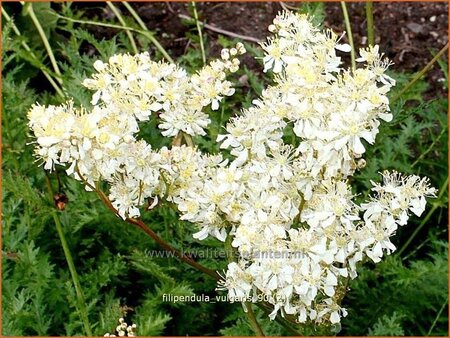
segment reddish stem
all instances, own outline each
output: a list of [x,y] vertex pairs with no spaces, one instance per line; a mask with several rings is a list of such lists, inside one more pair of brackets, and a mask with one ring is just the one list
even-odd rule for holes
[[[172,253],[175,256],[182,261],[202,272],[217,280],[221,278],[214,270],[209,269],[198,263],[188,256],[174,248],[160,237],[141,220],[132,218],[126,218],[125,221],[138,227],[148,235],[159,245],[165,250]],[[107,196],[100,190],[96,189],[96,191],[103,202],[114,214],[118,215],[117,211],[111,203]]]
[[188,264],[198,270],[204,273],[217,280],[221,277],[214,271],[205,267],[198,263],[188,256],[181,252],[177,250],[171,246],[163,240],[152,230],[143,222],[139,219],[134,219],[128,218],[124,221],[137,226],[147,234],[158,243],[161,247],[167,251],[172,253],[178,258],[182,261]]

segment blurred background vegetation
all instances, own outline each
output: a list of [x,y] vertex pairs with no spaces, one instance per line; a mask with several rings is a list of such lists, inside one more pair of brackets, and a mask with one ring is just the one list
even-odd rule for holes
[[[201,39],[208,60],[218,56],[220,48],[230,46],[243,39],[250,54],[244,58],[242,68],[232,79],[237,85],[236,95],[224,101],[221,111],[212,115],[212,125],[207,136],[195,140],[204,151],[218,151],[214,141],[226,121],[250,103],[270,81],[270,75],[261,73],[261,51],[255,42],[265,36],[266,28],[282,5],[274,3],[248,4],[196,4],[202,32],[198,33],[193,5],[186,3],[125,4],[87,3],[2,3],[2,297],[2,334],[6,336],[31,336],[102,335],[113,332],[120,316],[138,325],[137,335],[253,335],[252,330],[242,314],[242,305],[222,302],[180,303],[163,302],[162,294],[184,295],[203,294],[215,297],[215,281],[172,258],[150,257],[148,252],[159,249],[151,239],[143,236],[139,229],[123,222],[109,212],[94,194],[86,192],[80,184],[65,176],[62,168],[48,176],[34,161],[30,135],[26,125],[26,113],[33,103],[58,104],[71,97],[77,105],[90,106],[90,94],[80,82],[94,71],[92,65],[96,59],[106,60],[115,53],[149,51],[154,59],[162,59],[165,53],[191,72],[202,66]],[[426,75],[399,96],[400,91],[440,49],[433,45],[420,45],[420,33],[408,37],[424,60],[421,65],[401,64],[393,46],[386,53],[397,60],[390,73],[399,82],[392,96],[393,122],[382,126],[377,142],[366,154],[367,167],[354,178],[354,188],[364,198],[372,180],[379,180],[378,171],[389,169],[429,176],[433,186],[439,189],[439,198],[430,200],[422,219],[413,217],[408,225],[400,229],[394,241],[399,250],[377,265],[368,264],[361,268],[359,277],[350,283],[350,291],[344,302],[349,311],[348,317],[343,320],[340,335],[387,335],[448,336],[448,161],[448,99],[448,70],[445,56],[440,58]],[[157,209],[143,214],[144,221],[171,245],[186,252],[200,250],[220,250],[220,243],[213,240],[198,242],[192,238],[193,225],[178,220],[174,211]],[[314,3],[287,3],[284,7],[313,14],[318,22],[342,31],[344,27],[334,4]],[[256,308],[256,314],[267,335],[290,335],[291,333]],[[140,136],[158,148],[170,141],[159,135],[154,120],[142,129]],[[229,17],[235,17],[234,25],[240,37],[232,36],[230,30],[218,34],[216,25],[203,26],[211,13],[220,13],[215,22],[230,24]],[[221,270],[227,266],[224,258],[196,258],[210,269]],[[79,288],[74,286],[61,239],[66,241],[65,249],[70,252],[79,280]],[[65,193],[69,200],[64,211],[57,211],[53,202],[55,193]],[[364,17],[364,3],[350,5],[350,21]],[[240,23],[244,29],[249,16],[261,23],[252,31],[238,30]],[[364,25],[355,29],[355,42],[362,42]],[[393,3],[396,12],[401,12],[403,4]],[[321,333],[313,330],[302,332],[312,336]],[[384,26],[377,18],[375,14],[375,27]],[[382,39],[381,45],[387,48],[389,43]]]

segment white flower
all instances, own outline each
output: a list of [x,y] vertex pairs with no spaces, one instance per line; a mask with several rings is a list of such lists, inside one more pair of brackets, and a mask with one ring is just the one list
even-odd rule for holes
[[[75,109],[71,101],[61,106],[32,106],[28,114],[29,126],[34,134],[35,154],[47,170],[53,170],[56,164],[66,166],[67,173],[85,184],[87,191],[106,184],[110,192],[106,193],[121,219],[139,217],[141,207],[145,204],[151,209],[161,201],[173,203],[180,219],[194,224],[196,232],[192,234],[195,239],[202,240],[211,237],[223,242],[230,236],[231,245],[240,255],[228,268],[218,287],[237,301],[256,301],[262,294],[273,308],[268,318],[294,314],[300,323],[336,324],[348,313],[337,302],[339,288],[347,278],[357,277],[356,264],[367,257],[376,262],[396,249],[391,240],[399,227],[406,224],[411,214],[422,215],[428,197],[435,197],[436,190],[430,187],[427,179],[413,175],[404,177],[397,172],[383,173],[383,184],[373,183],[373,196],[360,206],[355,204],[349,179],[365,160],[361,158],[367,147],[375,142],[381,121],[392,121],[387,93],[396,82],[385,74],[389,61],[382,60],[378,46],[360,50],[360,67],[354,70],[341,69],[341,61],[335,50],[349,52],[350,46],[339,43],[339,37],[331,31],[322,32],[312,24],[308,16],[283,12],[276,17],[270,29],[275,35],[262,45],[264,72],[272,69],[275,74],[273,85],[264,89],[260,98],[230,120],[216,140],[228,154],[209,155],[195,147],[175,146],[156,149],[137,136],[145,121],[155,121],[163,136],[176,137],[175,141],[206,135],[211,119],[207,112],[217,110],[224,98],[234,94],[232,83],[225,78],[240,67],[236,56],[246,52],[242,43],[222,51],[221,56],[192,75],[174,64],[152,61],[148,53],[114,55],[107,62],[97,61],[93,64],[96,72],[82,83],[93,91],[93,110]],[[119,336],[134,335],[133,329],[122,320],[116,330]]]

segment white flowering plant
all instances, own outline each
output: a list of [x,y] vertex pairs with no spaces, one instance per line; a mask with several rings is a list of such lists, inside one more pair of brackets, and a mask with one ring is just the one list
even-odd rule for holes
[[[230,119],[216,140],[221,152],[212,154],[202,151],[194,141],[206,135],[211,122],[210,114],[216,114],[224,100],[236,91],[227,76],[239,69],[239,57],[246,52],[243,43],[221,51],[221,56],[193,74],[173,63],[152,61],[148,53],[115,55],[107,60],[94,62],[95,73],[82,84],[92,91],[92,109],[76,107],[71,100],[61,106],[35,104],[28,112],[28,125],[32,132],[36,159],[50,172],[61,166],[88,190],[96,192],[108,208],[120,218],[140,228],[181,260],[216,279],[218,292],[225,291],[231,300],[241,302],[256,333],[262,334],[250,304],[257,303],[270,319],[292,324],[332,327],[336,330],[347,311],[342,304],[350,280],[358,277],[358,266],[367,261],[377,262],[397,249],[391,240],[400,226],[406,225],[410,216],[420,216],[426,207],[426,197],[436,197],[436,190],[430,186],[427,178],[390,171],[380,173],[382,183],[373,182],[370,197],[359,205],[354,199],[360,192],[352,190],[352,176],[365,168],[365,149],[375,143],[380,124],[392,121],[388,95],[396,81],[385,73],[390,64],[375,45],[360,49],[357,68],[344,68],[341,56],[352,48],[331,30],[322,30],[315,26],[307,15],[282,12],[268,28],[272,35],[262,44],[264,72],[273,72],[273,81],[251,105]],[[228,253],[228,265],[224,271],[212,271],[166,243],[141,219],[142,213],[155,208],[174,208],[180,220],[192,223],[198,229],[190,235],[200,242],[208,238],[221,242]],[[137,135],[151,121],[156,121],[157,129],[151,131],[171,139],[171,146],[158,148]],[[293,130],[295,142],[288,142],[285,136],[288,129]]]

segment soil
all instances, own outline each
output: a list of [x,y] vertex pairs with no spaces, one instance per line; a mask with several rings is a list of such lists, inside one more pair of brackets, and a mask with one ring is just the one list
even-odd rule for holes
[[[415,72],[421,70],[433,57],[433,53],[437,53],[448,41],[448,2],[378,2],[373,4],[373,11],[375,27],[375,42],[380,45],[380,50],[394,63],[393,68],[402,71]],[[365,6],[363,3],[347,3],[350,18],[351,18],[354,42],[358,46],[364,46],[367,42]],[[438,94],[447,95],[446,91],[441,84],[444,79],[444,75],[439,66],[435,66],[425,75],[430,87],[425,94],[425,98],[431,98]],[[327,15],[325,25],[338,32],[343,31],[343,17],[341,8],[339,3],[328,3],[326,9]]]
[[[448,41],[448,2],[374,2],[373,7],[376,42],[387,57],[394,62],[393,68],[398,71],[416,72],[425,66],[433,57],[432,53],[438,52]],[[291,2],[282,3],[276,2],[201,2],[196,4],[200,20],[214,27],[241,35],[263,40],[268,34],[267,28],[277,13],[287,7],[299,7],[301,3]],[[185,34],[192,28],[195,34],[194,26],[179,16],[183,15],[193,17],[192,10],[189,3],[171,2],[137,2],[131,4],[146,24],[149,29],[155,31],[160,42],[174,58],[184,54],[193,43]],[[361,2],[347,3],[355,45],[359,47],[367,46],[365,3]],[[340,2],[327,2],[325,6],[325,18],[324,25],[341,34],[345,29]],[[447,95],[441,83],[444,77],[440,67],[436,66],[426,74],[426,78],[430,85],[427,97],[434,97],[439,93]],[[218,54],[221,48],[217,43],[218,33],[206,28],[203,33],[207,35],[208,49],[212,55]],[[105,19],[114,19],[114,14],[102,3],[79,3],[78,6],[99,8],[104,7],[100,14]],[[250,69],[259,69],[259,65],[248,55],[243,61]],[[99,33],[109,35],[103,28]]]

